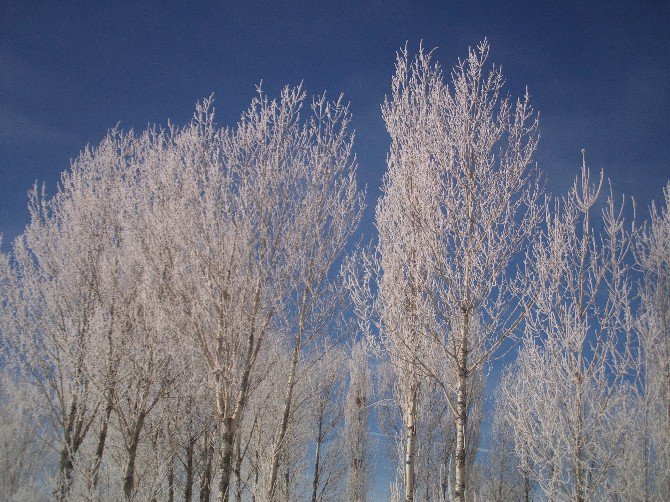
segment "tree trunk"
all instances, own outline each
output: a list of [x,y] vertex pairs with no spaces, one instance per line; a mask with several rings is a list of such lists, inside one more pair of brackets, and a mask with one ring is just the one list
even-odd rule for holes
[[405,426],[406,430],[405,461],[404,479],[405,483],[405,502],[414,502],[415,484],[415,462],[416,440],[416,423],[417,391],[412,389],[410,408]]
[[109,420],[113,409],[113,401],[114,397],[113,388],[109,391],[109,395],[105,410],[105,414],[103,416],[103,421],[98,439],[91,476],[91,484],[89,488],[89,492],[92,497],[99,479],[99,471],[106,443],[106,436],[107,438]]
[[146,416],[144,412],[140,412],[136,421],[133,431],[130,444],[128,448],[128,457],[124,477],[124,495],[126,501],[130,501],[133,493],[135,480],[134,479],[134,473],[137,450],[139,442],[141,430]]
[[243,458],[241,446],[241,440],[239,427],[237,437],[235,444],[235,466],[234,468],[236,484],[236,502],[242,502],[242,477],[241,473]]
[[321,445],[323,440],[322,436],[323,422],[323,414],[321,414],[318,419],[317,432],[317,438],[315,456],[315,462],[313,474],[311,502],[316,502],[317,498],[319,479],[320,457],[321,449]]
[[[230,483],[232,475],[234,449],[238,434],[238,428],[244,412],[249,390],[249,383],[254,360],[260,348],[260,343],[255,344],[255,332],[254,327],[250,330],[243,371],[238,392],[231,415],[222,391],[221,375],[217,374],[217,409],[222,426],[221,433],[221,443],[219,464],[220,468],[219,493],[219,502],[228,502],[230,495]],[[220,336],[216,353],[221,357],[223,349]],[[260,286],[257,284],[256,303],[260,294]]]
[[524,486],[524,502],[530,502],[530,490],[531,492],[530,480],[529,476],[528,476],[524,474],[523,478]]
[[69,411],[67,425],[64,431],[64,442],[60,454],[58,487],[55,494],[57,500],[62,501],[67,499],[70,487],[74,462],[74,458],[81,440],[77,439],[77,431],[81,426],[75,428],[74,423],[77,410],[77,400],[73,398]]
[[232,419],[228,418],[224,418],[222,422],[222,432],[221,436],[222,440],[219,463],[220,467],[219,492],[219,502],[226,502],[229,500],[230,486],[230,482],[232,471],[232,463],[234,451],[234,431],[232,431]]
[[214,451],[213,445],[211,443],[211,439],[206,431],[204,438],[202,454],[201,458],[204,466],[203,473],[200,482],[200,502],[209,502],[211,497],[212,466]]
[[260,475],[260,460],[261,438],[260,430],[259,428],[258,439],[255,453],[254,476],[254,488],[252,492],[252,496],[251,498],[252,502],[256,502],[256,494],[258,490]]
[[58,488],[56,492],[56,496],[57,500],[62,501],[66,500],[69,492],[73,468],[73,461],[69,446],[65,444],[61,450],[59,466],[59,479]]
[[276,484],[279,465],[280,451],[287,434],[291,410],[293,390],[294,390],[300,349],[300,340],[298,339],[294,348],[293,353],[289,378],[285,399],[282,420],[275,445],[275,451],[273,452],[272,461],[270,472],[270,480],[268,492],[268,501],[271,502],[274,498],[276,488]]
[[456,458],[455,473],[455,500],[458,502],[465,502],[466,476],[466,443],[467,421],[467,384],[468,374],[467,370],[468,356],[469,316],[467,310],[463,314],[462,336],[457,360],[458,364],[457,379],[457,401],[456,434],[456,450],[455,454]]
[[286,464],[286,468],[284,472],[285,488],[285,501],[288,502],[290,501],[290,479],[291,475],[290,468],[290,464],[289,451],[287,450]]
[[193,438],[189,440],[186,449],[185,479],[185,483],[184,502],[192,502],[193,482],[193,460],[196,440]]
[[582,400],[581,375],[577,373],[576,378],[577,389],[576,402],[577,420],[575,438],[574,452],[575,458],[574,471],[575,479],[575,502],[585,502],[585,495],[584,476],[582,464],[582,442],[583,434],[582,411]]
[[361,492],[362,492],[360,484],[361,484],[360,464],[358,459],[354,459],[353,464],[353,472],[354,470],[353,479],[353,485],[352,502],[361,502],[362,500]]
[[168,488],[168,502],[174,502],[174,463],[172,459],[170,462],[167,476]]
[[[649,502],[649,482],[650,478],[649,459],[649,443],[647,438],[649,437],[649,428],[648,417],[649,407],[647,403],[644,410],[643,429],[643,466],[644,488],[644,496],[643,498],[644,502]],[[648,399],[645,395],[645,400],[648,404]]]

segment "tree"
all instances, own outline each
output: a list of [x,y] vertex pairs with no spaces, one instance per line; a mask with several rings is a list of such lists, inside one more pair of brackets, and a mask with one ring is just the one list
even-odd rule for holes
[[373,395],[371,370],[368,359],[368,349],[365,341],[359,341],[352,348],[349,363],[349,380],[344,405],[344,426],[342,430],[342,440],[346,448],[347,466],[345,487],[346,499],[350,502],[366,502],[370,488],[370,483],[372,475],[372,449],[373,445],[371,440],[369,418]]
[[[127,189],[126,156],[134,146],[131,138],[118,136],[112,131],[98,147],[86,149],[73,163],[70,171],[63,173],[57,193],[49,199],[35,188],[30,199],[31,221],[25,231],[13,242],[9,273],[11,285],[4,295],[3,335],[8,351],[7,365],[27,384],[37,389],[48,411],[49,426],[54,436],[44,439],[61,444],[54,447],[60,451],[58,482],[55,494],[58,499],[67,498],[70,489],[78,454],[102,411],[102,423],[95,455],[90,466],[90,477],[95,480],[105,442],[110,400],[115,386],[115,370],[121,348],[116,342],[122,328],[118,276],[122,267],[120,246],[124,238],[123,222],[129,208],[130,193]],[[82,458],[79,470],[85,471]]]
[[335,263],[341,256],[361,217],[363,206],[362,194],[358,191],[355,176],[356,163],[352,158],[352,142],[347,129],[350,119],[348,107],[343,104],[341,96],[335,103],[328,103],[323,95],[312,103],[312,118],[302,134],[306,135],[303,154],[307,160],[298,175],[296,190],[303,192],[297,200],[288,241],[290,252],[298,265],[293,272],[287,294],[285,325],[292,351],[281,422],[275,436],[273,460],[270,476],[268,500],[273,499],[281,447],[286,434],[293,404],[293,389],[300,377],[305,356],[328,346],[323,343],[324,335],[330,330],[338,337],[347,332],[342,323],[337,324],[338,319],[344,316],[343,308],[346,303],[346,290],[342,287],[343,277],[333,273]]
[[659,209],[655,204],[651,207],[649,225],[642,228],[637,241],[636,256],[637,263],[642,272],[642,283],[640,289],[640,306],[638,330],[644,365],[641,374],[641,391],[644,414],[643,430],[647,431],[644,450],[644,465],[648,466],[644,473],[646,498],[670,493],[670,211],[670,183],[664,189],[664,205]]
[[[273,364],[285,361],[283,379],[268,387],[274,396],[281,396],[281,420],[268,426],[271,433],[265,443],[268,479],[256,482],[266,490],[262,497],[273,499],[278,472],[305,461],[307,375],[323,356],[324,339],[341,337],[340,316],[346,308],[346,295],[335,267],[362,214],[363,195],[357,188],[348,110],[341,100],[314,99],[308,119],[301,116],[306,94],[301,87],[283,90],[280,100],[271,101],[261,92],[234,128],[222,129],[214,125],[210,99],[198,105],[193,121],[184,127],[151,128],[139,135],[112,131],[97,148],[87,148],[64,174],[55,197],[34,190],[31,203],[32,221],[0,263],[1,327],[6,371],[35,388],[49,413],[45,437],[59,452],[57,498],[94,497],[100,493],[128,499],[163,493],[161,485],[167,479],[166,497],[173,497],[178,483],[182,421],[166,408],[165,399],[190,402],[193,409],[202,409],[202,430],[184,431],[186,489],[193,485],[196,444],[202,445],[201,499],[209,500],[212,479],[219,479],[218,499],[229,499],[234,481],[238,500],[249,487],[244,481],[247,449],[261,416],[246,415],[249,403],[270,374]],[[204,377],[204,385],[196,390],[185,378],[196,373]],[[219,447],[218,470],[212,463],[213,447]],[[150,474],[156,482],[138,484]],[[286,482],[287,495],[294,480]]]
[[507,420],[508,404],[504,401],[508,394],[503,391],[502,386],[507,384],[506,380],[502,378],[495,395],[493,420],[491,426],[491,434],[488,452],[481,462],[483,472],[481,489],[479,496],[492,502],[516,501],[523,502],[530,502],[534,486],[530,478],[523,470],[515,449],[515,439],[511,425]]
[[630,394],[631,376],[636,363],[632,348],[633,326],[627,260],[630,243],[629,233],[625,230],[621,207],[617,207],[611,193],[602,212],[603,230],[599,231],[591,219],[603,182],[603,174],[594,184],[584,161],[581,173],[568,196],[545,208],[545,229],[530,248],[526,262],[528,316],[523,347],[520,351],[514,372],[509,373],[502,388],[509,408],[505,416],[513,428],[517,455],[523,471],[536,481],[546,496],[582,501],[606,496],[608,479],[621,455],[627,428],[618,426],[617,414]]
[[7,374],[3,374],[0,381],[0,489],[6,499],[19,502],[50,499],[48,495],[37,481],[40,475],[45,475],[50,465],[49,452],[40,446],[39,436],[42,432],[42,421],[39,396],[33,387],[25,385],[21,380],[15,381]]
[[526,96],[514,105],[500,95],[504,80],[496,67],[485,73],[489,47],[485,40],[452,72],[452,88],[445,83],[440,68],[431,62],[431,55],[422,50],[411,62],[406,49],[398,55],[391,96],[381,108],[391,139],[388,167],[376,215],[379,234],[380,276],[378,301],[382,336],[399,375],[407,433],[405,500],[413,501],[416,397],[422,378],[430,377],[440,386],[456,424],[455,475],[455,498],[464,501],[466,486],[468,407],[470,382],[516,329],[522,314],[514,292],[515,286],[510,267],[539,220],[536,203],[539,191],[534,171],[529,167],[537,142],[537,125]]
[[157,268],[169,263],[170,296],[177,312],[183,312],[185,321],[177,327],[190,335],[183,340],[208,368],[211,399],[217,411],[221,441],[219,460],[219,498],[226,501],[231,493],[231,475],[242,421],[253,391],[268,374],[260,371],[259,359],[270,338],[284,340],[292,347],[281,418],[274,437],[267,497],[272,500],[292,410],[294,389],[300,376],[303,353],[330,329],[343,297],[332,269],[360,218],[362,194],[357,190],[347,107],[340,100],[330,103],[323,97],[313,100],[310,119],[304,122],[300,114],[305,98],[304,90],[285,88],[279,100],[271,101],[260,92],[234,129],[216,129],[209,101],[201,104],[191,125],[166,139],[167,153],[156,152],[161,162],[153,162],[147,171],[150,193],[152,241],[147,244]]

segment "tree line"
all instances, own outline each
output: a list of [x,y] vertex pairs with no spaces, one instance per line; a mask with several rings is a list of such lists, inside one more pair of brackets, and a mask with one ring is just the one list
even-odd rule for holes
[[[34,500],[371,501],[379,465],[389,464],[389,498],[394,501],[665,500],[670,491],[670,191],[666,186],[662,207],[651,206],[648,221],[625,220],[633,203],[617,196],[602,172],[593,175],[584,158],[573,188],[564,196],[549,196],[533,158],[539,141],[539,120],[527,94],[515,99],[505,94],[501,70],[488,62],[489,46],[484,40],[445,76],[430,52],[399,50],[390,93],[380,108],[390,137],[386,172],[375,211],[376,236],[368,246],[353,243],[364,210],[365,192],[358,186],[350,112],[343,98],[308,97],[302,86],[285,88],[272,100],[261,89],[234,126],[217,126],[211,97],[198,103],[191,123],[136,132],[112,129],[97,147],[87,147],[63,174],[54,195],[36,185],[30,196],[30,223],[0,257],[0,490],[8,500]],[[499,382],[488,382],[491,366],[504,364]],[[486,422],[491,428],[485,439],[479,431]]]

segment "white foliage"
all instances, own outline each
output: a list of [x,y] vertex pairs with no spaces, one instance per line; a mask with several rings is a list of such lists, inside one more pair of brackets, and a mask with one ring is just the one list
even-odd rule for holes
[[526,320],[526,337],[515,366],[508,374],[502,387],[508,407],[506,418],[514,432],[516,451],[522,470],[536,480],[547,498],[587,500],[606,496],[609,477],[621,456],[627,429],[616,418],[625,403],[635,363],[631,350],[633,326],[627,265],[630,237],[625,229],[621,210],[610,195],[602,212],[603,231],[597,229],[593,217],[603,180],[602,175],[594,184],[584,162],[581,174],[567,197],[546,208],[545,228],[528,253],[526,273],[528,314]]

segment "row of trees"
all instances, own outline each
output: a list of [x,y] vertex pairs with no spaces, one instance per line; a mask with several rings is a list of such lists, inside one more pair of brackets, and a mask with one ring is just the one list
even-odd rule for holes
[[[283,91],[279,100],[270,101],[260,92],[234,129],[220,129],[214,123],[209,100],[199,105],[191,125],[150,130],[138,135],[113,131],[97,148],[86,150],[63,175],[57,194],[50,198],[35,190],[31,202],[32,221],[2,261],[2,324],[6,402],[21,402],[21,410],[4,406],[6,424],[18,423],[40,452],[43,474],[36,476],[32,467],[7,457],[5,495],[33,499],[32,489],[58,499],[183,499],[292,500],[307,494],[312,501],[333,499],[344,483],[354,494],[367,492],[370,445],[367,422],[370,381],[365,348],[353,342],[341,312],[347,307],[341,278],[335,266],[362,213],[363,193],[357,189],[346,105],[315,98],[307,121],[300,118],[306,95],[300,87]],[[4,439],[23,441],[23,434]]]
[[[489,46],[484,41],[453,69],[450,83],[423,48],[412,58],[406,49],[398,54],[391,92],[381,108],[392,142],[376,216],[377,242],[346,257],[362,214],[364,193],[358,189],[347,105],[317,96],[306,114],[303,88],[286,88],[275,101],[260,92],[234,128],[216,127],[210,99],[198,105],[192,123],[134,134],[113,130],[98,147],[86,149],[64,174],[54,197],[35,188],[30,199],[31,222],[0,261],[2,368],[0,482],[9,499],[291,501],[370,500],[375,452],[384,450],[396,472],[389,496],[394,500],[662,500],[670,491],[670,212],[653,207],[648,225],[625,224],[623,203],[602,196],[603,174],[593,179],[585,162],[572,190],[564,198],[545,198],[533,159],[538,140],[538,120],[526,95],[517,101],[503,96],[502,72],[487,65]],[[487,399],[487,371],[500,355],[518,353],[501,377],[493,399]],[[492,433],[480,449],[480,427],[486,420]],[[372,441],[375,428],[386,440]]]

